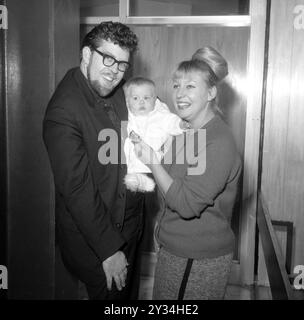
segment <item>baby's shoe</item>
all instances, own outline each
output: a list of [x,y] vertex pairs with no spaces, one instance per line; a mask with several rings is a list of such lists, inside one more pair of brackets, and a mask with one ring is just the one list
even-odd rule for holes
[[153,179],[142,173],[130,173],[125,176],[124,181],[127,188],[128,189],[135,192],[135,191],[146,192],[151,192],[153,191],[155,187],[155,183]]

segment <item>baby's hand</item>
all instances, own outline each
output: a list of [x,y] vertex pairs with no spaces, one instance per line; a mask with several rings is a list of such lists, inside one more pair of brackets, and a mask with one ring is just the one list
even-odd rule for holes
[[180,129],[185,130],[189,129],[191,128],[190,124],[186,121],[185,120],[181,120],[179,124],[180,128]]
[[141,141],[141,137],[132,130],[129,135],[129,137],[133,143],[139,143]]

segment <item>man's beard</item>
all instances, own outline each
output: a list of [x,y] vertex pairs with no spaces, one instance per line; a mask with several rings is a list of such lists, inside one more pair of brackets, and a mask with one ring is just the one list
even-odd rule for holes
[[91,59],[87,68],[87,78],[91,87],[99,96],[104,97],[105,97],[111,93],[115,87],[116,86],[110,87],[106,87],[101,84],[98,80],[92,80],[91,77],[91,71],[92,59]]
[[88,79],[90,84],[93,89],[99,96],[104,97],[110,94],[111,92],[114,88],[107,88],[101,85],[99,81],[97,80],[91,80],[90,75],[88,72]]

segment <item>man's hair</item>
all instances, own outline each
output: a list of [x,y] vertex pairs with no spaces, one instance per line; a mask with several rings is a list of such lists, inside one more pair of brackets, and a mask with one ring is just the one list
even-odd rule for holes
[[125,93],[126,96],[127,94],[128,90],[131,86],[135,85],[133,86],[149,85],[155,89],[156,87],[154,82],[150,79],[141,76],[137,76],[130,79],[124,84],[123,89]]
[[95,27],[87,34],[83,40],[82,44],[81,49],[86,46],[93,48],[98,48],[101,44],[102,40],[110,41],[131,52],[135,51],[137,49],[138,39],[136,35],[130,30],[128,26],[118,22],[107,21],[101,23]]

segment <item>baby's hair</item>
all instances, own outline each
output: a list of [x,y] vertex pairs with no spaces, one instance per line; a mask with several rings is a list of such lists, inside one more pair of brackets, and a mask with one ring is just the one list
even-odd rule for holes
[[151,79],[140,76],[136,76],[136,77],[131,78],[124,84],[123,89],[125,93],[126,96],[127,94],[128,89],[132,86],[136,86],[149,85],[155,89],[156,88],[155,84]]

